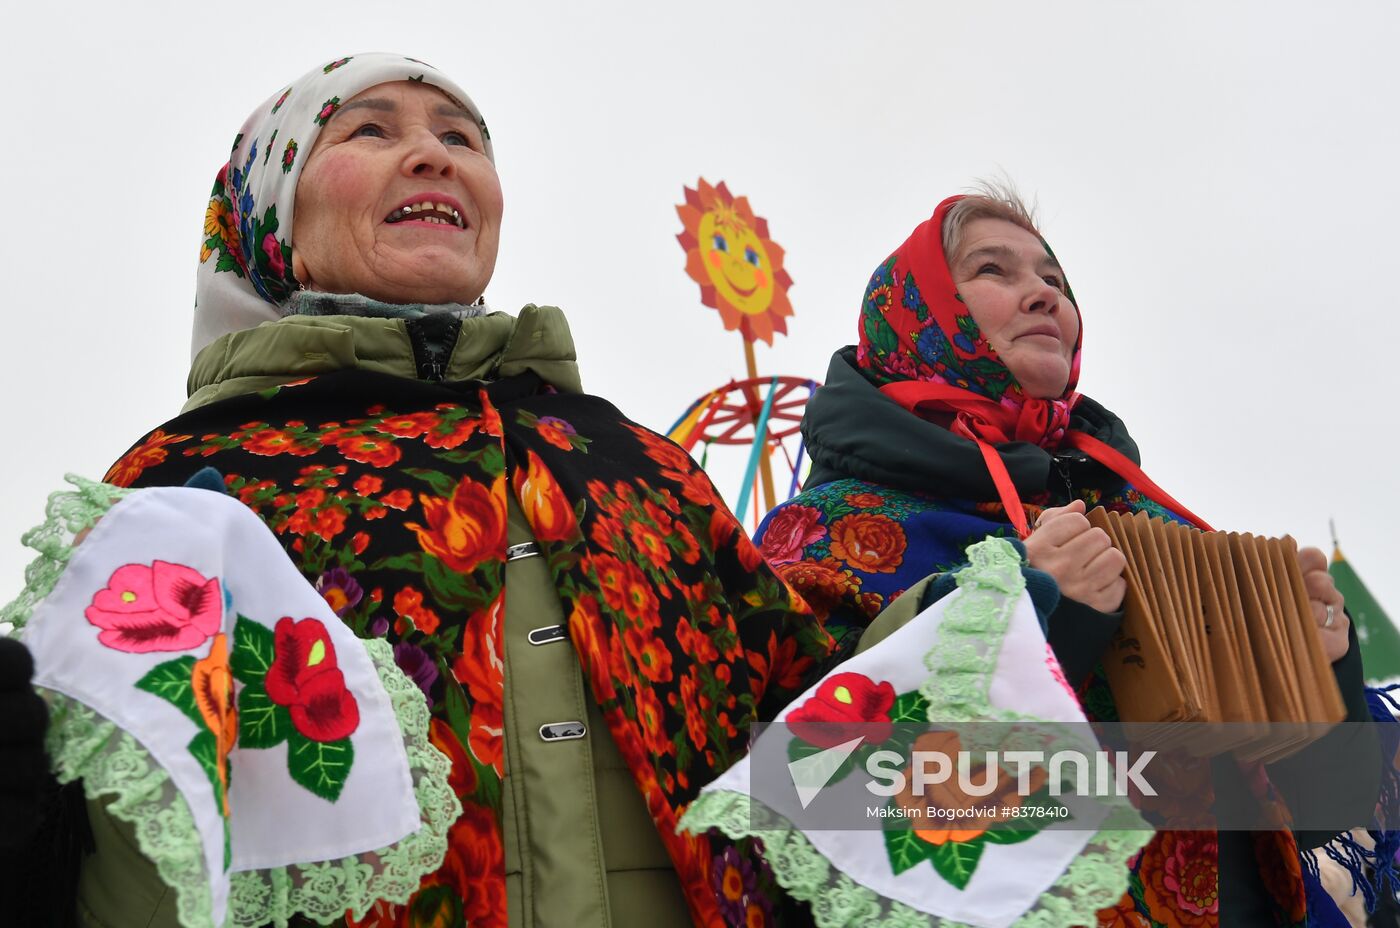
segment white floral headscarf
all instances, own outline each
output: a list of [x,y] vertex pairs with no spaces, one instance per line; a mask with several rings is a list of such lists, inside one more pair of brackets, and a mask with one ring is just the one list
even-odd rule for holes
[[405,80],[426,83],[441,90],[471,113],[482,130],[486,155],[494,160],[489,133],[477,107],[453,81],[423,62],[400,55],[371,53],[337,59],[310,71],[255,110],[236,137],[228,163],[219,170],[206,214],[197,285],[192,357],[219,336],[280,318],[283,306],[299,285],[292,274],[291,247],[294,200],[300,172],[322,128],[342,103],[380,83]]

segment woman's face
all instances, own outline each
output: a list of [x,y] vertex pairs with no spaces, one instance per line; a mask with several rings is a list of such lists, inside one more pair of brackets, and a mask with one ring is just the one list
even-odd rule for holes
[[297,184],[292,247],[293,272],[306,289],[337,293],[357,293],[389,303],[470,303],[483,293],[496,263],[503,203],[498,175],[484,151],[480,128],[474,119],[435,87],[406,81],[375,85],[342,104],[323,128]]
[[1037,236],[1005,220],[982,218],[967,222],[958,251],[950,260],[950,272],[965,305],[981,331],[1028,396],[1048,399],[1061,397],[1067,386],[1080,325],[1077,309],[1064,292],[1064,276],[1056,260],[1047,251]]

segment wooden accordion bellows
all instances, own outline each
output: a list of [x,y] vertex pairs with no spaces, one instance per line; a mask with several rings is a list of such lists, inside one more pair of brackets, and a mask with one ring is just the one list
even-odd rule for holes
[[[1139,513],[1129,516],[1098,508],[1088,511],[1089,522],[1105,531],[1127,561],[1124,622],[1102,659],[1104,670],[1122,722],[1157,723],[1146,740],[1204,755],[1233,750],[1244,759],[1270,761],[1289,755],[1346,717],[1346,709],[1319,637],[1292,538],[1264,538],[1240,533],[1206,532]],[[1206,730],[1184,722],[1239,723]]]

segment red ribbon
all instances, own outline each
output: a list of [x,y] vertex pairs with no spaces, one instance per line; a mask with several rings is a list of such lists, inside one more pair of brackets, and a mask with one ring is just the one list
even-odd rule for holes
[[1005,406],[985,396],[947,384],[918,381],[898,381],[880,386],[880,391],[901,406],[918,415],[941,412],[954,415],[948,430],[977,444],[1007,515],[1022,540],[1032,533],[1024,507],[1006,466],[994,445],[1023,440],[1051,451],[1065,443],[1083,452],[1119,476],[1154,502],[1183,516],[1205,531],[1210,527],[1163,490],[1126,456],[1091,436],[1069,428],[1070,411],[1079,398],[1077,393],[1060,400],[1026,399],[1019,407]]

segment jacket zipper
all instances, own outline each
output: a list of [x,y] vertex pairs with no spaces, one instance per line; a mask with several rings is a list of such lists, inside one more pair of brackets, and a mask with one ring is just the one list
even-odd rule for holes
[[1071,465],[1084,463],[1088,460],[1087,456],[1079,452],[1059,452],[1052,455],[1052,460],[1056,471],[1063,482],[1065,494],[1064,498],[1058,502],[1058,505],[1065,505],[1077,498],[1071,474]]

